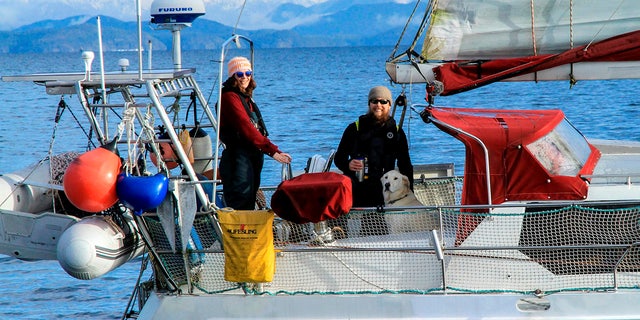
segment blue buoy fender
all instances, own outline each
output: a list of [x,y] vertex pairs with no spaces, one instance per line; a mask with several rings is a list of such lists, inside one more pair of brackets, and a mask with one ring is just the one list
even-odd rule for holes
[[132,176],[127,173],[120,173],[118,177],[116,188],[117,193],[120,200],[125,206],[133,210],[135,214],[141,215],[143,211],[153,209],[159,206],[166,196],[168,188],[168,179],[163,173],[158,173],[152,176]]

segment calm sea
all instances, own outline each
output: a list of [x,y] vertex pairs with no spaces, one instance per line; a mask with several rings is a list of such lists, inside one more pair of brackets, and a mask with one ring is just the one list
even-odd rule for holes
[[[255,98],[262,110],[273,141],[293,156],[293,170],[303,170],[308,158],[316,154],[325,155],[336,148],[345,126],[367,110],[367,90],[376,85],[389,85],[395,96],[404,89],[398,85],[390,86],[383,65],[391,52],[392,47],[358,47],[354,48],[262,49],[256,51],[255,77],[258,83]],[[124,311],[139,272],[139,261],[135,260],[97,280],[81,281],[67,275],[55,261],[23,262],[0,254],[0,319],[119,319]],[[499,83],[451,97],[439,97],[436,104],[457,107],[562,109],[570,121],[588,137],[602,139],[620,139],[640,141],[639,94],[640,80],[580,82],[570,89],[568,82],[528,83]],[[53,122],[59,97],[44,95],[44,88],[30,83],[0,83],[0,172],[7,173],[20,169],[46,156],[50,147],[57,153],[83,147],[69,111],[62,116],[69,124],[60,124],[52,145]],[[414,164],[439,163],[454,163],[457,173],[461,173],[464,152],[462,144],[424,123],[415,112],[410,111],[404,127],[410,139],[411,155]],[[83,64],[79,54],[0,54],[0,75],[50,72],[83,71]],[[196,67],[199,86],[208,97],[215,88],[219,51],[191,51],[182,53],[183,67]],[[137,55],[133,53],[112,53],[105,53],[104,65],[107,70],[117,69],[117,59],[128,58],[133,68],[137,68]],[[267,161],[262,177],[266,185],[276,185],[280,180],[280,166],[274,161]],[[411,103],[424,103],[424,85],[405,88]],[[171,67],[170,52],[155,53],[151,59],[154,67]],[[93,69],[99,70],[99,59],[97,54]],[[71,103],[77,103],[75,97],[64,97]],[[144,67],[150,58],[144,55]],[[82,116],[76,106],[75,116]]]

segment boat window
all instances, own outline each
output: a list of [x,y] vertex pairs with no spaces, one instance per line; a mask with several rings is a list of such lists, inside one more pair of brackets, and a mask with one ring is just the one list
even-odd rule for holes
[[526,146],[533,156],[546,168],[549,173],[553,175],[576,176],[587,161],[591,151],[589,144],[579,131],[564,119],[559,125],[546,135],[534,142]]

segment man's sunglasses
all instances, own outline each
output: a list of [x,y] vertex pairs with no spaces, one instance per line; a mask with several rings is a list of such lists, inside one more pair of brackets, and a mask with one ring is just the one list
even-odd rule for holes
[[377,104],[379,103],[385,105],[391,103],[387,100],[377,99],[373,99],[369,100],[369,103],[373,104]]

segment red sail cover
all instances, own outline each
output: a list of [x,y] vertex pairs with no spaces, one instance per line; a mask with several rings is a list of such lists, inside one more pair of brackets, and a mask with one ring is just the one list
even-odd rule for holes
[[634,31],[585,46],[578,47],[558,54],[551,54],[518,58],[492,60],[480,62],[474,61],[460,61],[444,64],[434,69],[435,78],[444,84],[444,90],[440,95],[451,95],[469,90],[495,82],[525,74],[543,70],[562,65],[581,62],[626,61],[637,61],[640,57],[640,31]]
[[551,175],[525,147],[550,132],[565,118],[562,110],[501,110],[433,107],[429,110],[436,126],[464,143],[466,148],[463,189],[462,194],[462,204],[488,204],[488,195],[486,179],[485,153],[478,141],[451,128],[453,127],[475,136],[486,146],[488,153],[492,204],[498,204],[512,200],[581,200],[587,196],[588,185],[580,175],[591,175],[600,156],[600,152],[590,144],[591,153],[585,164],[576,176]]
[[283,219],[297,223],[319,222],[328,219],[334,219],[340,216],[348,213],[352,206],[352,186],[350,178],[338,173],[330,172],[323,172],[321,173],[312,173],[302,174],[291,179],[283,181],[277,188],[271,199],[271,206],[274,212]]

